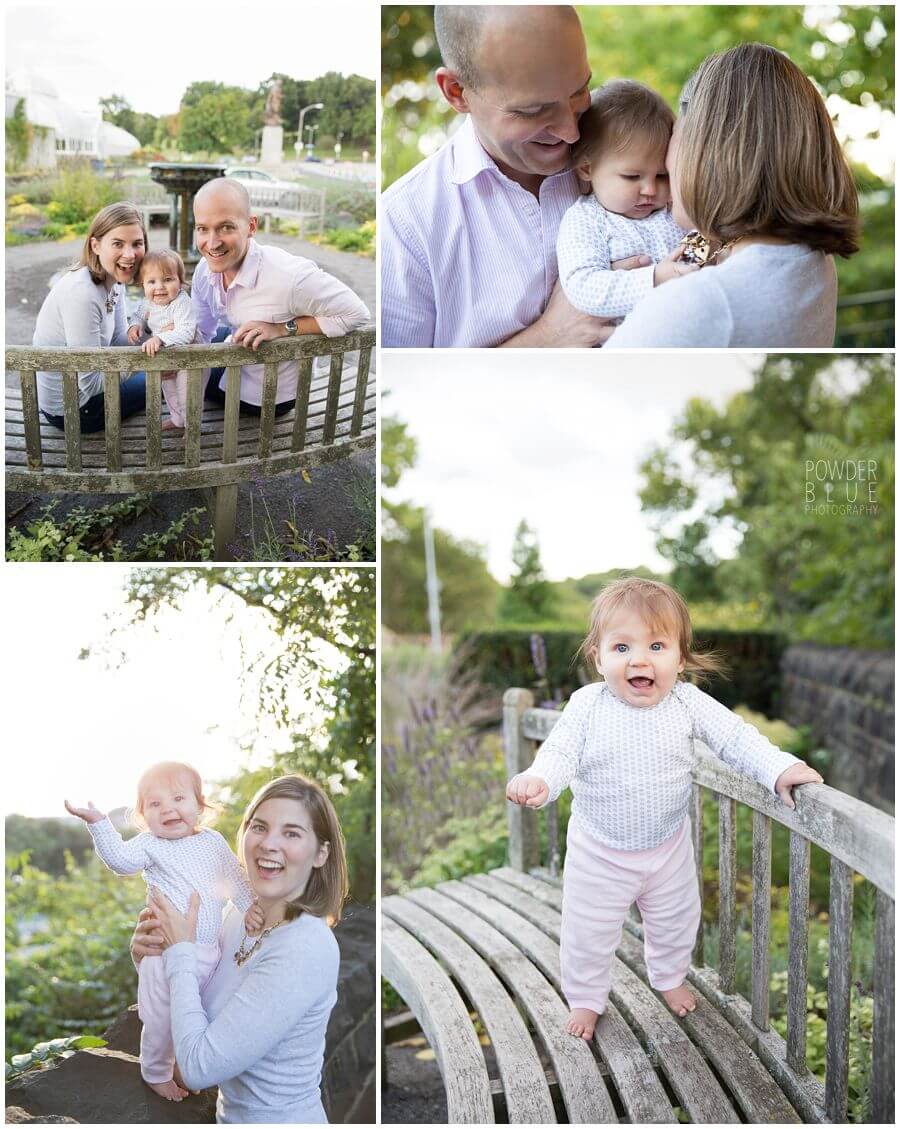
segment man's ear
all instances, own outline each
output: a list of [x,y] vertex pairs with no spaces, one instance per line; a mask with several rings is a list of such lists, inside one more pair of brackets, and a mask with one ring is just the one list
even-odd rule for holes
[[255,215],[251,215],[249,218],[249,236],[254,236],[258,229],[258,217]]
[[446,67],[441,67],[436,71],[435,80],[443,97],[457,112],[464,113],[470,112],[464,88],[457,75]]

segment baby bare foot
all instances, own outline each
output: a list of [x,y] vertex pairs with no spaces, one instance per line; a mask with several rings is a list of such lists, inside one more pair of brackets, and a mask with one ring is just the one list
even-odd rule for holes
[[184,1098],[188,1096],[187,1090],[181,1088],[174,1080],[162,1083],[146,1083],[151,1089],[168,1100],[179,1102]]
[[683,984],[673,989],[661,991],[661,994],[672,1012],[682,1018],[696,1009],[696,999],[690,990]]
[[587,1041],[592,1038],[598,1017],[598,1013],[592,1010],[584,1008],[572,1008],[565,1027],[566,1032]]
[[176,430],[183,430],[182,426],[167,418],[161,422],[161,428],[163,431]]
[[201,1092],[197,1090],[189,1090],[189,1089],[184,1081],[184,1079],[176,1062],[173,1072],[173,1080],[176,1084],[187,1092],[194,1094],[198,1094]]

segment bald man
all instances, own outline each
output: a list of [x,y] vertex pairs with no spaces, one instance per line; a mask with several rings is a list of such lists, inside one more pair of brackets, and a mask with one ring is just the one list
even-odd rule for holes
[[[195,241],[202,258],[193,276],[191,297],[198,325],[205,342],[223,337],[216,329],[227,324],[233,342],[256,350],[267,340],[303,334],[345,335],[368,321],[369,309],[348,287],[316,266],[311,260],[295,256],[278,247],[256,243],[257,223],[246,188],[237,180],[220,178],[207,182],[194,197]],[[259,416],[262,396],[264,365],[245,365],[241,371],[241,411]],[[279,363],[275,414],[283,414],[293,406],[297,393],[298,361]],[[225,403],[225,369],[212,369],[206,399]]]
[[435,31],[444,64],[434,76],[443,98],[466,120],[443,147],[392,185],[383,195],[381,205],[381,270],[382,344],[390,347],[573,346],[598,344],[612,331],[606,323],[573,309],[557,284],[556,235],[562,216],[582,192],[575,173],[569,169],[570,147],[579,138],[578,119],[589,105],[591,77],[581,25],[574,8],[563,6],[483,6],[435,6]]

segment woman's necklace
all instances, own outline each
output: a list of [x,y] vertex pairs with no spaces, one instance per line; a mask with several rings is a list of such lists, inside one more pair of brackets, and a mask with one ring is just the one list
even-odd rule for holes
[[718,258],[732,249],[740,240],[743,236],[736,237],[721,245],[716,251],[712,252],[709,240],[698,231],[690,231],[682,240],[682,259],[688,263],[703,266],[714,264]]
[[107,313],[112,313],[116,305],[118,297],[118,290],[116,284],[114,284],[112,289],[107,292],[106,305],[106,309]]
[[285,918],[274,925],[262,931],[248,951],[244,949],[250,937],[245,933],[238,950],[233,955],[238,967],[242,967],[244,963],[246,963],[259,947],[264,939],[276,929],[285,923]]

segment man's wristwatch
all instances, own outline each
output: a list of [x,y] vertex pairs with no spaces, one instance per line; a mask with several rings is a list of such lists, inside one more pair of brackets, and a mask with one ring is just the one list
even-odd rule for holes
[[295,336],[298,332],[298,327],[296,319],[292,318],[285,323],[284,324],[288,336]]

